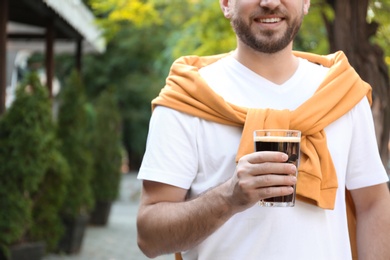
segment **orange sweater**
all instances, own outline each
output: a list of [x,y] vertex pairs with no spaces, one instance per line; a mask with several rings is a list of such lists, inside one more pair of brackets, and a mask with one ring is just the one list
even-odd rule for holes
[[227,102],[210,88],[198,73],[199,69],[228,55],[224,54],[205,57],[189,56],[180,58],[173,64],[165,86],[158,97],[152,101],[152,108],[158,105],[166,106],[204,119],[214,121],[218,123],[243,127],[242,136],[236,159],[246,154],[253,152],[253,131],[257,129],[269,129],[273,128],[302,130],[301,154],[297,187],[297,197],[327,209],[334,209],[336,191],[338,186],[336,173],[326,143],[325,127],[342,116],[351,109],[366,95],[371,103],[371,88],[366,82],[362,81],[354,69],[350,66],[344,52],[338,52],[325,56],[294,51],[294,55],[330,68],[325,79],[313,96],[294,111],[267,109],[256,109],[237,106]]

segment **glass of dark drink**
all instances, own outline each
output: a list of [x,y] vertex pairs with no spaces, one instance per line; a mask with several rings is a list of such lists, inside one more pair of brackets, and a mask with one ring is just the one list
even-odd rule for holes
[[[267,130],[258,130],[254,131],[254,139],[255,151],[279,151],[287,154],[289,159],[285,162],[294,164],[298,169],[299,162],[300,148],[301,132],[297,130],[288,130],[271,129]],[[282,196],[269,198],[259,201],[259,206],[270,207],[291,207],[295,205],[295,194],[296,188],[294,184],[294,193],[286,196]],[[296,174],[297,177],[297,171]]]

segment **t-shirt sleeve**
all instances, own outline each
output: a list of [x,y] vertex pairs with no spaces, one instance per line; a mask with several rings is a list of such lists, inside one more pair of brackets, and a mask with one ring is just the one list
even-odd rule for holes
[[198,167],[197,159],[196,135],[198,120],[197,118],[166,107],[158,106],[155,109],[151,117],[145,153],[143,159],[138,175],[138,179],[154,181],[176,186],[184,189],[188,189],[196,175]]
[[374,129],[374,124],[371,110],[367,98],[364,98],[361,102],[356,105],[352,112],[353,120],[353,130],[351,146],[349,153],[349,156],[347,172],[347,182],[346,184],[347,188],[351,190],[370,186],[380,184],[388,181],[388,177],[385,169],[380,157]]

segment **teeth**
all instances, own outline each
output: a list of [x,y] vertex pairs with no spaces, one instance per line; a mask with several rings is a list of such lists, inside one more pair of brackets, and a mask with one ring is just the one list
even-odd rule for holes
[[260,22],[265,23],[273,23],[280,22],[281,20],[281,18],[268,18],[264,19],[260,19]]

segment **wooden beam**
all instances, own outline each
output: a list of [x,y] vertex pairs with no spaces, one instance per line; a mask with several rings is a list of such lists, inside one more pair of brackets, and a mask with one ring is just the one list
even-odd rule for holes
[[7,38],[11,40],[23,40],[23,41],[31,39],[36,40],[42,40],[46,38],[46,36],[45,34],[31,33],[8,33]]
[[[46,39],[46,35],[44,32],[43,34],[37,33],[30,33],[24,32],[26,33],[9,33],[8,32],[7,37],[9,40],[18,41],[18,40],[23,41],[29,40],[34,41],[43,41]],[[55,34],[57,41],[58,39],[71,42],[71,39],[64,37],[60,37],[62,36],[58,34],[58,30],[56,30],[56,34]]]
[[50,97],[54,96],[53,95],[52,85],[54,76],[54,48],[55,32],[54,25],[53,21],[49,21],[46,28],[46,48],[45,61],[46,73],[46,82],[49,92]]
[[0,0],[0,115],[1,115],[5,112],[6,94],[6,69],[7,49],[7,30],[8,12],[9,0]]

